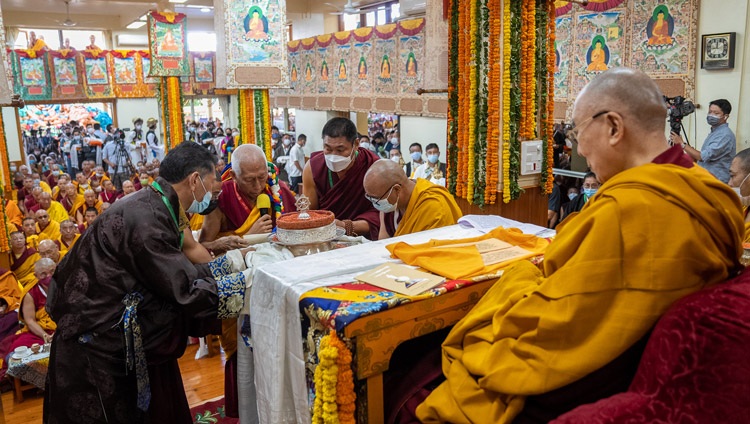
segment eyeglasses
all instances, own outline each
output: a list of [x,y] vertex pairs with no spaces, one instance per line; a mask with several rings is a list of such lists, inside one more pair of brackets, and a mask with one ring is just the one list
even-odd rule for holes
[[580,123],[581,124],[575,125],[575,124],[566,130],[565,134],[568,139],[572,142],[578,144],[578,136],[583,127],[587,124],[591,122],[595,119],[601,116],[610,112],[605,110],[606,111],[601,111],[595,114],[589,118]]
[[379,202],[389,197],[394,187],[399,184],[393,184],[386,193],[378,198],[375,198],[366,194],[365,193],[365,198],[374,204],[374,205],[379,206]]

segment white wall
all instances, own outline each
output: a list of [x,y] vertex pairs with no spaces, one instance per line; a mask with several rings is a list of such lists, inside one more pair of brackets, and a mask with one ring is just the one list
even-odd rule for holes
[[426,145],[430,143],[435,143],[439,146],[440,152],[440,162],[446,162],[447,128],[447,120],[444,118],[438,118],[407,116],[399,116],[400,139],[401,151],[403,156],[408,158],[408,148],[410,144],[417,142],[421,144],[424,153]]
[[5,140],[9,157],[9,161],[17,161],[22,160],[22,156],[18,133],[18,123],[16,117],[14,108],[8,107],[2,107],[2,115],[4,126]]
[[142,118],[144,122],[149,118],[154,118],[160,121],[158,125],[160,128],[162,124],[160,115],[158,102],[156,98],[148,98],[146,99],[117,99],[116,104],[116,123],[119,128],[133,128],[133,119],[138,118]]
[[321,135],[323,127],[328,120],[334,116],[332,113],[329,117],[330,112],[322,111],[315,111],[296,109],[296,135],[305,134],[307,137],[307,142],[304,149],[307,156],[313,152],[322,150],[323,146]]
[[[750,46],[747,42],[749,9],[747,0],[723,0],[719,1],[701,1],[698,30],[698,44],[696,60],[696,93],[694,102],[701,107],[684,122],[692,145],[700,147],[710,130],[706,118],[710,101],[721,98],[727,99],[734,107],[728,124],[737,136],[738,151],[750,147],[750,115],[750,78],[747,74],[750,69]],[[701,47],[701,35],[725,32],[737,32],[736,44],[735,67],[730,70],[708,70],[700,69]]]

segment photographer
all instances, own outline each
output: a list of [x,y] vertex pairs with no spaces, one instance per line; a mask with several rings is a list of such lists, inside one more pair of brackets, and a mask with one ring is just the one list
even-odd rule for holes
[[673,131],[670,139],[673,144],[682,146],[685,152],[703,168],[725,183],[729,182],[729,169],[736,152],[736,139],[734,134],[727,124],[728,117],[732,109],[731,104],[726,99],[720,99],[710,102],[707,121],[711,127],[711,131],[704,141],[700,151],[684,143],[683,139]]
[[122,189],[122,182],[128,180],[130,175],[130,167],[131,167],[129,150],[125,143],[126,136],[124,131],[117,129],[113,135],[113,141],[108,142],[105,146],[102,154],[104,162],[108,165],[110,174],[117,190]]

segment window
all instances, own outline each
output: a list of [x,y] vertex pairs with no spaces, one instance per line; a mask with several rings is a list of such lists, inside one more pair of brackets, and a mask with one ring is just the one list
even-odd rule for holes
[[91,44],[90,36],[91,38],[92,34],[95,38],[95,44],[101,49],[107,49],[103,31],[87,30],[62,30],[62,38],[64,44],[66,37],[70,42],[70,46],[78,50],[83,50]]
[[354,15],[345,14],[341,16],[340,23],[341,30],[352,30],[360,27],[381,25],[395,22],[400,16],[400,5],[398,1],[391,1],[371,7],[361,7],[362,14]]
[[343,30],[346,31],[353,30],[361,26],[361,15],[347,14],[342,15],[343,23]]
[[28,43],[31,31],[35,33],[37,39],[43,39],[50,49],[55,49],[59,47],[60,39],[59,30],[39,29],[24,29],[20,30],[14,44],[14,48],[19,49],[25,49],[29,47]]
[[31,32],[34,32],[37,38],[43,38],[45,42],[50,49],[56,50],[63,46],[65,38],[69,39],[71,47],[78,50],[83,50],[90,45],[90,35],[95,36],[97,46],[102,49],[108,49],[103,31],[95,30],[66,30],[44,29],[21,29],[15,41],[14,46],[15,49],[24,49],[28,48],[28,42]]
[[215,33],[203,32],[188,32],[187,37],[188,47],[189,51],[204,52],[215,52],[217,48],[217,42]]

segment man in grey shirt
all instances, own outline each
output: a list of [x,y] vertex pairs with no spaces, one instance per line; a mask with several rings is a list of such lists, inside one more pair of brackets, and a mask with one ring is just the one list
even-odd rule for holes
[[681,145],[686,153],[701,166],[722,181],[728,183],[730,177],[729,170],[732,160],[736,153],[736,139],[734,134],[727,124],[728,118],[732,108],[731,104],[725,99],[710,101],[707,122],[711,127],[711,131],[705,140],[700,151],[690,146],[686,145],[679,135],[672,133],[672,143]]

